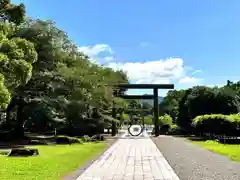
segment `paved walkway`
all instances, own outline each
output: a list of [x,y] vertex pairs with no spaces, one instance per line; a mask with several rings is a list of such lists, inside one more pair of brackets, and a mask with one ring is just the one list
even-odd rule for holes
[[145,131],[143,134],[144,137],[140,138],[129,139],[127,133],[126,133],[112,146],[96,161],[79,177],[78,176],[77,180],[179,180],[179,179],[163,156],[156,146],[149,137]]

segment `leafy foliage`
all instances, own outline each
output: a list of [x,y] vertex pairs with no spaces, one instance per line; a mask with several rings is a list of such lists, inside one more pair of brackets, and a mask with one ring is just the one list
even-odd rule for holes
[[239,133],[240,133],[238,129],[240,126],[240,115],[238,114],[225,115],[219,114],[213,114],[211,115],[206,115],[198,116],[193,120],[192,125],[201,133],[209,133],[231,135],[236,135]]
[[10,102],[11,94],[14,89],[21,85],[25,85],[30,79],[32,75],[32,64],[37,61],[37,53],[35,50],[34,44],[24,39],[20,38],[11,38],[17,28],[15,24],[4,22],[0,22],[0,74],[1,78],[0,82],[1,90],[0,95],[1,93],[0,108],[5,109]]
[[10,2],[10,0],[0,0],[0,17],[1,19],[6,21],[7,20],[14,23],[19,24],[24,20],[25,14],[25,8],[24,4],[15,5]]
[[171,126],[173,122],[173,121],[172,117],[166,114],[164,116],[160,116],[159,119],[159,124],[160,126],[167,125]]
[[[69,134],[80,135],[87,134],[91,135],[102,132],[105,124],[105,112],[109,112],[112,107],[113,99],[121,106],[124,106],[124,101],[115,99],[113,95],[114,88],[111,85],[118,83],[129,83],[125,73],[121,71],[115,71],[112,69],[92,63],[86,55],[79,51],[77,45],[69,39],[65,32],[57,28],[55,23],[51,21],[43,21],[39,19],[33,19],[25,17],[25,8],[23,4],[17,5],[12,4],[9,0],[0,0],[0,15],[1,19],[0,26],[0,108],[6,112],[6,118],[1,120],[2,128],[6,130],[11,130],[17,136],[23,136],[24,130],[32,132],[41,132],[56,129],[62,133]],[[124,113],[121,110],[120,114]]]
[[10,103],[10,98],[11,100],[10,94],[8,90],[4,84],[4,77],[1,73],[0,75],[0,108],[6,108],[9,103]]
[[238,123],[239,116],[238,114],[240,106],[240,100],[238,96],[240,88],[239,82],[235,83],[228,81],[227,85],[220,88],[218,87],[214,87],[212,88],[204,86],[196,86],[185,90],[177,91],[169,91],[167,95],[164,99],[160,106],[164,108],[163,112],[168,114],[173,117],[173,122],[176,121],[179,130],[186,133],[196,132],[201,133],[206,132],[218,134],[231,134],[240,135],[239,131],[235,130],[239,127]]

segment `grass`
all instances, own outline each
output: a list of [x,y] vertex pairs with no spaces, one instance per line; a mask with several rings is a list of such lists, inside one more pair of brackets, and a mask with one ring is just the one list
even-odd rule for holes
[[0,174],[1,180],[47,180],[54,180],[61,179],[65,175],[76,170],[90,160],[99,155],[106,149],[108,143],[103,142],[99,143],[89,143],[72,145],[40,146],[33,146],[39,149],[40,156],[30,157],[9,157],[0,155]]
[[240,162],[240,145],[234,145],[226,144],[222,144],[212,140],[208,140],[206,141],[190,141],[193,142],[195,144],[199,145],[206,149],[219,154],[226,156],[228,156],[231,160],[238,161]]

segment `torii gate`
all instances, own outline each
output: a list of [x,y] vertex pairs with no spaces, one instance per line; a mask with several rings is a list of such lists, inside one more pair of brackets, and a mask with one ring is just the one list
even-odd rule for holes
[[[174,84],[119,84],[113,86],[120,89],[153,89],[153,95],[123,95],[121,94],[117,96],[126,99],[154,99],[154,122],[155,132],[155,136],[159,136],[160,132],[159,131],[159,126],[158,122],[159,114],[158,93],[158,89],[174,89]],[[114,121],[112,121],[112,136],[115,136],[117,132],[116,131],[116,122]],[[113,105],[112,114],[113,118],[116,118],[116,110],[114,106]]]

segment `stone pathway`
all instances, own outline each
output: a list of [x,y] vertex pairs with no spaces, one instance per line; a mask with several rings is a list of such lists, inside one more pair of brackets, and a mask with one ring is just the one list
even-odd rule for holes
[[142,137],[140,138],[129,139],[127,133],[126,133],[113,145],[79,177],[78,176],[77,180],[179,180],[179,179],[163,156],[156,146],[149,137],[145,131]]

